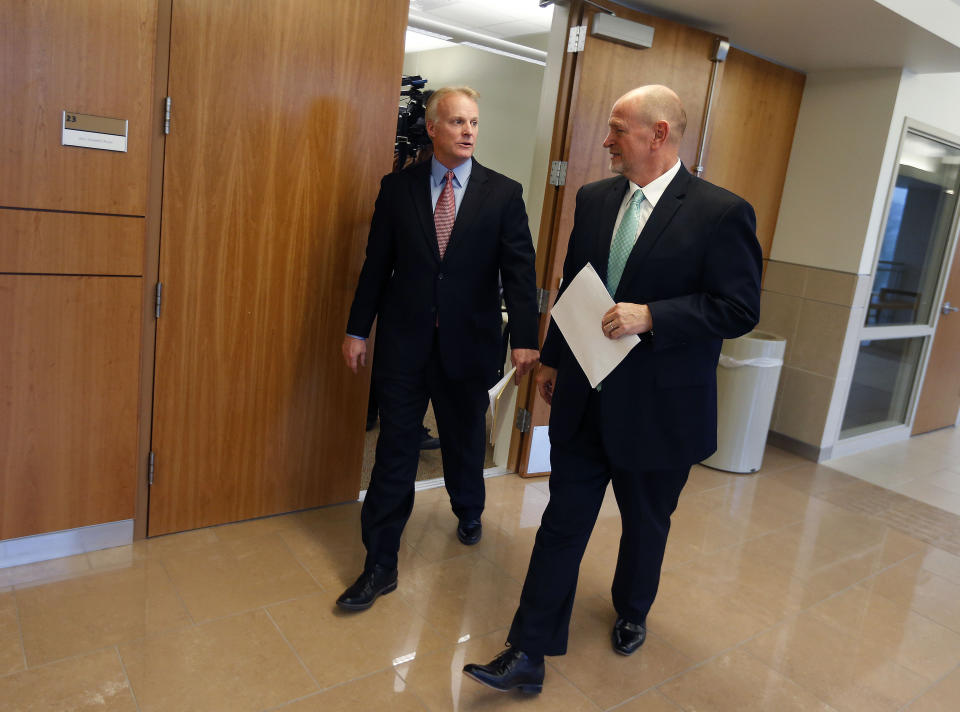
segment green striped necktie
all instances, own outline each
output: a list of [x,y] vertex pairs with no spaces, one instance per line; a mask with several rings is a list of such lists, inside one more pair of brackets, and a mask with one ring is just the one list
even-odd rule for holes
[[627,261],[636,241],[640,217],[640,208],[644,198],[643,191],[639,187],[632,195],[611,243],[608,262],[606,285],[612,298],[616,292]]

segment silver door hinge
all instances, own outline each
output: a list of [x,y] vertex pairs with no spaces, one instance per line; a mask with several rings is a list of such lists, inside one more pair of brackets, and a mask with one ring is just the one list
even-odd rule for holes
[[148,485],[152,486],[154,482],[155,464],[155,455],[152,450],[149,455],[148,462]]
[[532,418],[530,411],[522,408],[517,411],[516,423],[515,424],[517,429],[524,433],[528,432],[530,429]]
[[170,130],[171,112],[171,108],[172,102],[171,97],[167,96],[164,103],[164,134],[169,136]]
[[569,33],[567,51],[569,53],[576,53],[584,50],[587,33],[587,26],[584,25],[571,27]]
[[539,287],[537,289],[537,304],[539,313],[543,314],[547,313],[549,305],[550,291]]
[[566,176],[568,164],[566,161],[552,161],[549,176],[549,185],[560,186],[565,185]]
[[155,311],[155,318],[159,319],[161,315],[162,297],[162,290],[163,286],[161,281],[156,284]]

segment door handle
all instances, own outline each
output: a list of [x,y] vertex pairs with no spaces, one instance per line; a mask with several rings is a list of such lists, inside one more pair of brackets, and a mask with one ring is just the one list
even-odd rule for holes
[[960,307],[951,306],[949,300],[942,305],[941,312],[944,316],[945,315],[955,312],[960,311]]

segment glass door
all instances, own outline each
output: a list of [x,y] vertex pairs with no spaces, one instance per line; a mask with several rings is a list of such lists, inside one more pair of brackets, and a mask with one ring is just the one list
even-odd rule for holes
[[909,422],[926,347],[933,333],[944,268],[956,229],[958,194],[960,190],[960,146],[909,126],[901,143],[898,172],[889,200],[884,232],[874,272],[874,279],[840,434],[841,440]]

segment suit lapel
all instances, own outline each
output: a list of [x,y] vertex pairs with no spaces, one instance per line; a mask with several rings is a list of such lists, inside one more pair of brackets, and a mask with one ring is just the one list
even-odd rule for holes
[[433,214],[430,181],[431,161],[425,161],[410,170],[410,180],[409,185],[411,193],[411,199],[421,223],[423,235],[437,260],[440,260]]
[[625,178],[620,177],[612,182],[610,188],[603,197],[594,239],[593,257],[592,262],[596,271],[605,284],[606,281],[610,247],[617,216],[629,183]]
[[444,256],[445,261],[453,250],[459,251],[464,248],[459,245],[466,241],[462,238],[465,234],[476,221],[476,216],[480,213],[489,190],[487,183],[488,177],[488,171],[474,159],[466,189],[462,199]]
[[642,230],[628,259],[614,298],[616,302],[624,287],[636,274],[645,258],[657,243],[676,212],[682,204],[690,179],[690,175],[686,168],[681,164],[680,170],[667,187],[655,206]]

